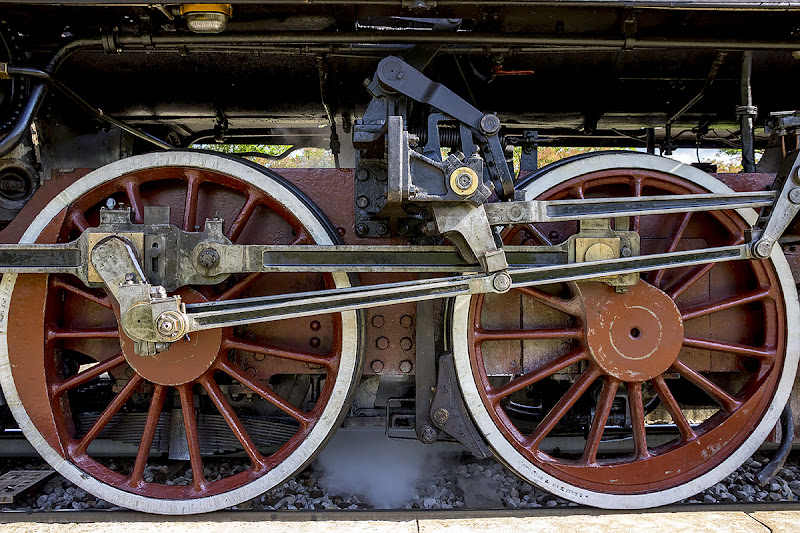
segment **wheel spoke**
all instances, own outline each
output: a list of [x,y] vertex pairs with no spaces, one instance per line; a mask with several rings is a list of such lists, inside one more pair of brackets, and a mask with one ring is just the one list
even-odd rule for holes
[[81,232],[83,232],[90,227],[90,226],[83,214],[77,211],[72,211],[69,216],[69,220],[74,228]]
[[685,321],[708,315],[713,313],[751,303],[762,300],[769,297],[770,291],[769,287],[749,292],[745,294],[736,296],[715,302],[700,305],[685,309],[681,312],[682,318]]
[[91,442],[95,440],[97,437],[130,398],[143,381],[142,377],[136,374],[127,383],[98,418],[86,434],[79,441],[73,452],[73,456],[80,456],[85,454]]
[[300,228],[296,233],[294,240],[289,245],[307,245],[314,244],[313,238],[308,234],[304,228]]
[[236,338],[227,338],[222,340],[222,350],[237,350],[279,358],[292,360],[314,365],[318,365],[329,368],[333,365],[330,356],[326,356],[296,351],[282,349],[262,343]]
[[76,339],[90,339],[113,338],[119,338],[119,330],[115,327],[98,327],[74,329],[60,329],[51,327],[46,330],[47,340],[53,340]]
[[131,486],[139,486],[143,481],[143,476],[159,421],[162,410],[165,402],[167,387],[155,383],[153,395],[149,408],[148,413],[130,479]]
[[103,296],[103,297],[95,295],[60,278],[54,276],[52,283],[55,288],[61,289],[70,292],[83,298],[91,301],[101,306],[111,309],[112,307],[108,296]]
[[124,354],[120,353],[115,356],[100,363],[95,364],[90,368],[76,374],[56,384],[53,391],[53,396],[58,396],[69,390],[84,384],[98,377],[104,373],[120,366],[125,363],[125,359]]
[[650,381],[650,382],[678,428],[684,441],[695,440],[696,434],[690,425],[664,380],[663,376],[658,376]]
[[766,361],[770,361],[774,359],[777,350],[766,347],[754,347],[736,343],[732,343],[703,338],[685,337],[682,343],[684,347],[701,349],[728,353],[755,358]]
[[603,385],[598,401],[590,430],[587,436],[585,449],[580,462],[586,465],[592,465],[597,464],[597,454],[608,418],[620,383],[620,380],[611,376],[606,376]]
[[204,475],[204,471],[201,454],[199,436],[197,425],[193,394],[190,383],[178,387],[184,423],[185,434],[187,441],[191,467],[193,478],[193,488],[198,491],[202,490],[208,485]]
[[528,224],[525,226],[525,230],[528,234],[537,239],[544,245],[553,245],[549,238],[542,233],[534,224]]
[[532,298],[540,303],[569,315],[577,317],[581,315],[580,305],[577,298],[567,299],[561,298],[534,287],[521,287],[514,289],[524,295]]
[[[677,280],[664,291],[673,299],[676,299],[684,292],[711,270],[711,269],[719,263],[709,263],[704,265],[700,265],[694,268],[682,277]],[[730,246],[737,245],[743,243],[743,236],[739,235],[726,245]]]
[[261,472],[266,466],[266,461],[251,438],[238,417],[235,413],[216,382],[207,375],[203,378],[201,378],[200,383],[205,389],[219,412],[225,420],[231,430],[238,440],[249,457],[255,472]]
[[216,301],[221,301],[230,300],[238,297],[239,296],[261,278],[265,273],[252,273],[248,274],[243,278],[237,282],[223,293],[213,299]]
[[627,382],[626,386],[628,393],[628,401],[631,419],[634,447],[635,445],[635,458],[638,460],[647,458],[651,456],[647,444],[644,406],[642,394],[642,382]]
[[249,193],[243,206],[231,224],[226,235],[228,239],[235,242],[241,234],[248,220],[251,216],[256,208],[259,204],[258,198],[255,194]]
[[588,354],[585,350],[581,349],[564,355],[547,364],[541,368],[522,375],[495,389],[489,390],[487,394],[491,402],[495,405],[504,398],[518,391],[526,388],[576,363],[588,358]]
[[130,203],[134,217],[134,222],[138,224],[143,223],[143,204],[138,185],[133,181],[132,180],[124,182],[124,187]]
[[183,227],[183,231],[192,232],[196,224],[196,218],[200,180],[194,172],[186,172],[187,182],[187,189],[185,198]]
[[700,373],[692,369],[682,361],[676,360],[670,369],[675,371],[709,395],[715,401],[727,412],[731,413],[740,407],[743,404]]
[[274,392],[266,385],[256,382],[253,378],[236,367],[227,361],[221,360],[218,366],[219,369],[238,381],[256,393],[264,399],[296,420],[304,428],[309,425],[312,420],[308,414],[295,407]]
[[524,439],[522,445],[529,449],[533,449],[537,448],[541,442],[555,427],[559,422],[586,391],[589,387],[602,373],[596,366],[592,365],[584,371],[584,372],[564,394],[556,404],[528,437]]
[[[674,227],[671,233],[667,238],[664,246],[661,253],[670,253],[675,251],[687,227],[692,214],[690,211],[682,214],[678,222]],[[649,283],[656,287],[659,287],[663,279],[666,269],[662,269],[648,273],[646,278]]]
[[[635,197],[641,197],[642,193],[643,179],[638,177],[634,179],[632,184],[633,192]],[[631,230],[638,233],[640,230],[640,216],[636,215],[632,217]]]
[[577,339],[582,338],[584,333],[582,328],[553,328],[551,329],[516,329],[492,330],[480,329],[475,332],[474,337],[477,343],[482,343],[492,341],[515,340],[567,339]]

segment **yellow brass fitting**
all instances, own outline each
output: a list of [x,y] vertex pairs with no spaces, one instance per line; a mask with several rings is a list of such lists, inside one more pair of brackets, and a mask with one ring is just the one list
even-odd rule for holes
[[180,14],[184,15],[188,13],[196,13],[200,12],[207,13],[221,13],[231,17],[232,15],[232,4],[216,3],[218,4],[187,3],[189,4],[180,4]]
[[452,172],[449,179],[451,189],[459,196],[469,196],[475,193],[478,187],[480,180],[476,172],[472,169],[468,167],[459,167]]

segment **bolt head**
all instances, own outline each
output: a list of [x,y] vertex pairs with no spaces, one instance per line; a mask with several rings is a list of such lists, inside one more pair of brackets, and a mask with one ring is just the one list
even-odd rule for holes
[[437,435],[437,430],[428,424],[424,424],[417,430],[417,434],[418,438],[421,442],[426,444],[430,444],[436,441]]
[[360,223],[356,225],[355,230],[357,235],[362,237],[365,236],[369,233],[369,227],[364,223]]
[[756,255],[762,258],[768,257],[772,251],[773,243],[767,240],[763,239],[756,244],[754,250]]
[[437,408],[432,415],[433,422],[439,427],[443,427],[446,423],[449,418],[449,413],[447,409],[443,408]]
[[495,275],[492,281],[493,289],[499,293],[504,293],[511,289],[512,280],[506,272],[502,272]]
[[500,128],[500,120],[496,115],[488,114],[483,116],[480,122],[480,126],[483,133],[491,135],[497,133]]
[[200,265],[204,268],[211,268],[215,266],[219,263],[220,257],[217,251],[211,248],[208,248],[201,251],[198,256],[198,261]]
[[384,366],[383,362],[379,360],[373,360],[371,364],[371,368],[373,372],[378,373],[379,373],[383,370]]
[[409,373],[411,370],[413,365],[412,364],[409,360],[402,360],[400,364],[400,370],[404,373]]
[[789,199],[792,203],[796,204],[800,204],[800,187],[796,188],[794,188],[790,190],[789,195]]

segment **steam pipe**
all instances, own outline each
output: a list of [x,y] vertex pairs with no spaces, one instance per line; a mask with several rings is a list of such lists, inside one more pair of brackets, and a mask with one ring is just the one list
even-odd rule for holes
[[754,136],[754,119],[757,113],[756,109],[753,105],[752,88],[751,82],[752,74],[752,51],[743,51],[741,73],[741,106],[737,107],[737,112],[740,116],[741,124],[742,164],[744,173],[752,173],[756,171],[754,146],[755,141]]

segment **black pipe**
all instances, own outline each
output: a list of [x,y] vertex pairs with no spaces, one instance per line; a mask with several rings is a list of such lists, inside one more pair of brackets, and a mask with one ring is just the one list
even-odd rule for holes
[[752,51],[743,51],[741,74],[741,105],[736,111],[740,115],[741,123],[742,165],[744,173],[752,173],[756,171],[754,146],[755,142],[754,133],[754,120],[756,112],[753,103],[751,78],[752,80]]
[[47,87],[43,82],[34,86],[31,92],[27,102],[19,118],[14,126],[0,142],[0,158],[11,152],[22,140],[29,132],[31,124],[47,92]]
[[[16,75],[32,77],[42,80],[63,94],[74,103],[85,110],[96,119],[113,125],[141,139],[151,143],[163,149],[171,150],[175,147],[155,137],[133,127],[119,120],[105,114],[100,109],[96,108],[87,102],[64,84],[54,78],[48,73],[44,71],[36,69],[21,67],[8,67],[7,71],[9,75]],[[1,150],[0,156],[5,155]],[[29,119],[35,114],[35,110]]]
[[[37,84],[33,87],[23,110],[14,126],[9,133],[0,140],[0,157],[7,155],[17,146],[28,133],[31,125],[47,93],[46,79],[44,83]],[[101,44],[101,39],[81,39],[69,43],[58,50],[41,72],[54,73],[67,57],[76,51]],[[13,67],[8,70],[11,75]]]
[[660,48],[705,49],[742,51],[747,50],[797,50],[800,45],[800,41],[758,41],[713,39],[709,38],[685,39],[659,38],[637,38],[633,44],[622,38],[603,38],[557,35],[518,33],[434,32],[361,31],[357,32],[296,32],[287,31],[268,33],[227,33],[208,35],[159,35],[149,36],[144,44],[141,36],[125,35],[112,35],[113,43],[120,47],[149,48],[163,46],[176,46],[207,45],[220,46],[245,45],[252,46],[274,44],[347,44],[352,43],[383,44],[396,44],[405,43],[446,45],[451,44],[505,46],[595,46],[620,49],[640,48]]
[[791,402],[787,402],[781,415],[780,421],[782,433],[779,447],[772,460],[759,471],[756,475],[756,479],[760,485],[764,486],[772,480],[783,466],[789,453],[791,451],[794,438],[794,424],[791,406]]

